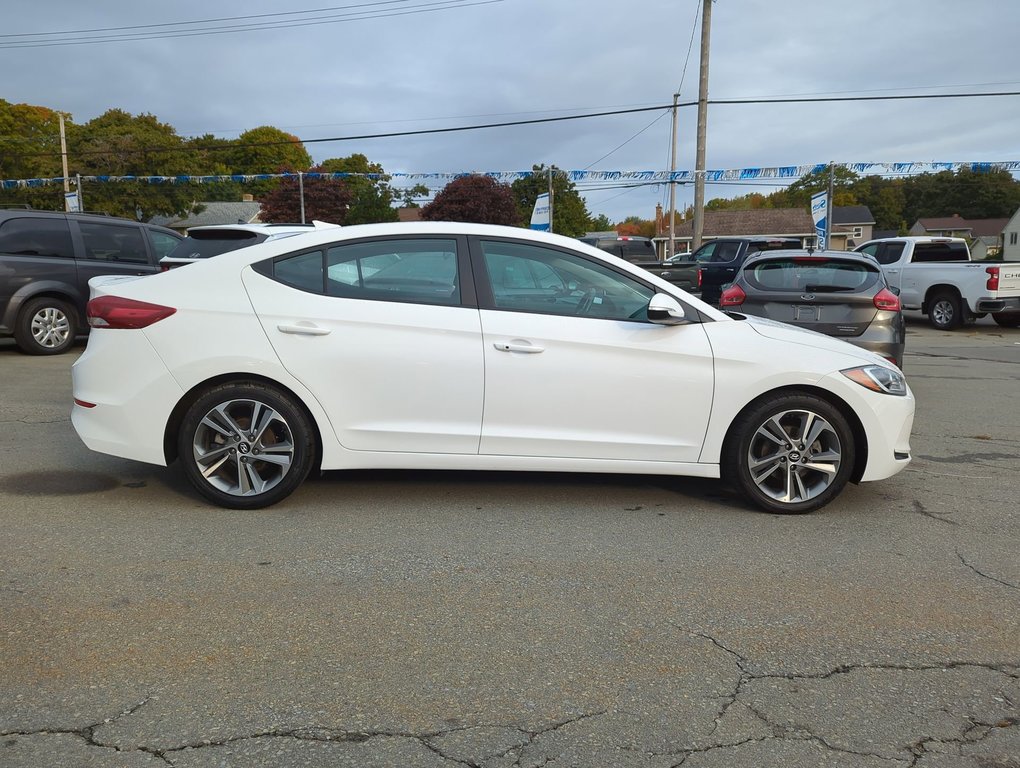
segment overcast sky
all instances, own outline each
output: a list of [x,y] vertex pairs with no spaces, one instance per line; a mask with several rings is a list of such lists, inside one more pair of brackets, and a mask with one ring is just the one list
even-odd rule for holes
[[[0,44],[35,39],[11,35],[185,22],[331,8],[315,14],[250,18],[216,25],[276,22],[276,29],[125,42],[0,50],[1,98],[67,111],[81,124],[111,108],[154,115],[186,137],[208,133],[230,138],[259,125],[273,125],[305,139],[467,125],[669,104],[678,88],[681,102],[697,100],[701,0],[282,0],[135,2],[124,0],[45,0],[6,7]],[[796,95],[873,95],[1020,90],[1020,49],[1013,40],[1020,23],[1020,2],[998,0],[716,0],[712,9],[710,99],[763,98]],[[717,105],[709,109],[707,167],[718,169],[839,162],[1020,161],[1020,97],[831,104]],[[390,172],[512,171],[545,162],[566,170],[668,170],[671,124],[667,113],[644,113],[438,135],[308,144],[315,161],[361,152]],[[669,200],[665,188],[583,190],[590,211],[618,221],[630,215],[653,218],[656,203]],[[696,108],[680,109],[678,169],[694,168]],[[282,27],[286,21],[356,12],[369,17]],[[707,198],[775,189],[710,185]],[[692,202],[693,189],[678,189],[678,208]],[[190,29],[184,25],[147,29],[152,32]]]

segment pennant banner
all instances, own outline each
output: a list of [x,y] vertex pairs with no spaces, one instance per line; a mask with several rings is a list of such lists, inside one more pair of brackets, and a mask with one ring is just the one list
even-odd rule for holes
[[[999,162],[920,162],[898,163],[835,163],[835,167],[844,168],[861,175],[906,175],[966,170],[977,172],[1003,171],[1020,173],[1020,161]],[[303,173],[305,179],[341,179],[356,177],[377,180],[388,177],[392,182],[422,183],[433,182],[444,183],[467,176],[485,175],[505,184],[533,177],[535,171],[456,172],[398,172],[387,174],[372,173],[364,174],[339,172],[331,173]],[[230,182],[243,183],[283,178],[298,178],[298,173],[263,174],[148,176],[129,176],[97,175],[80,177],[83,183],[136,182],[152,184],[170,184]],[[572,182],[607,182],[692,183],[698,173],[691,170],[663,171],[648,170],[634,171],[619,171],[570,170],[555,172],[566,177]],[[707,170],[703,172],[707,181],[788,180],[827,170],[830,164],[821,163],[812,165],[761,167],[723,170]],[[3,189],[29,188],[63,183],[63,177],[6,180],[0,181]],[[546,176],[544,169],[538,174]]]

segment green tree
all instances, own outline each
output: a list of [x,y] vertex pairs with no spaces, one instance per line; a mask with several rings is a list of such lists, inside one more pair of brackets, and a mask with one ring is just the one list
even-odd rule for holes
[[[0,98],[0,180],[16,180],[58,177],[62,175],[59,134],[59,114],[50,108],[25,104],[13,104]],[[0,190],[0,205],[27,205],[37,208],[58,210],[64,207],[62,186],[57,183],[43,186],[21,187]]]
[[311,164],[311,158],[298,137],[271,126],[261,126],[244,132],[231,144],[231,148],[223,152],[225,156],[223,161],[232,174],[261,174],[307,170]]
[[[380,164],[370,162],[364,154],[356,153],[347,157],[326,159],[320,166],[323,172],[358,174],[344,179],[344,183],[350,192],[351,200],[346,221],[347,225],[396,221],[398,217],[396,210],[393,206],[394,195],[388,183],[390,178],[384,171]],[[367,174],[378,175],[378,178],[369,178]]]
[[595,232],[605,232],[612,231],[615,225],[613,223],[605,214],[599,214],[598,216],[589,220],[586,231]]
[[[319,220],[337,224],[345,224],[351,199],[351,193],[345,181],[332,179],[311,179],[307,178],[303,180],[305,221]],[[272,223],[296,223],[301,221],[301,185],[297,178],[286,178],[280,180],[274,189],[262,198],[262,220]],[[323,172],[321,166],[314,166],[310,172]]]
[[[553,232],[567,236],[578,237],[584,235],[588,230],[590,217],[583,199],[565,173],[552,166],[553,206]],[[539,195],[548,192],[549,185],[547,168],[543,165],[535,165],[532,176],[514,181],[511,186],[520,224],[525,227],[530,221],[535,202]]]
[[519,224],[518,213],[511,187],[486,176],[472,175],[459,178],[451,182],[438,193],[433,201],[423,207],[421,213],[423,220],[467,222],[495,224],[514,226]]

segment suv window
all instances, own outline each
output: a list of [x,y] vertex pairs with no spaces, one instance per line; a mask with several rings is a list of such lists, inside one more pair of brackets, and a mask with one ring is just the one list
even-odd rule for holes
[[34,217],[11,218],[0,226],[0,253],[59,258],[73,258],[73,248],[68,225],[65,219]]
[[173,248],[181,242],[181,238],[173,236],[167,233],[149,229],[147,231],[157,259],[167,256]]
[[149,259],[140,227],[114,225],[110,224],[78,221],[85,248],[85,255],[87,259],[102,261],[138,263],[149,264]]
[[883,265],[893,264],[899,261],[902,255],[906,243],[900,242],[882,243],[878,248],[876,256],[877,261]]

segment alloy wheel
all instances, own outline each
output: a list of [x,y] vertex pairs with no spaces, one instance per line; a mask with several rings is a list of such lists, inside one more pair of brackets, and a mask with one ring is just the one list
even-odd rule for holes
[[842,462],[842,449],[837,431],[826,419],[810,410],[788,410],[773,415],[758,427],[751,439],[747,454],[748,470],[752,481],[759,491],[777,502],[793,504],[809,501],[823,493],[835,480]]

